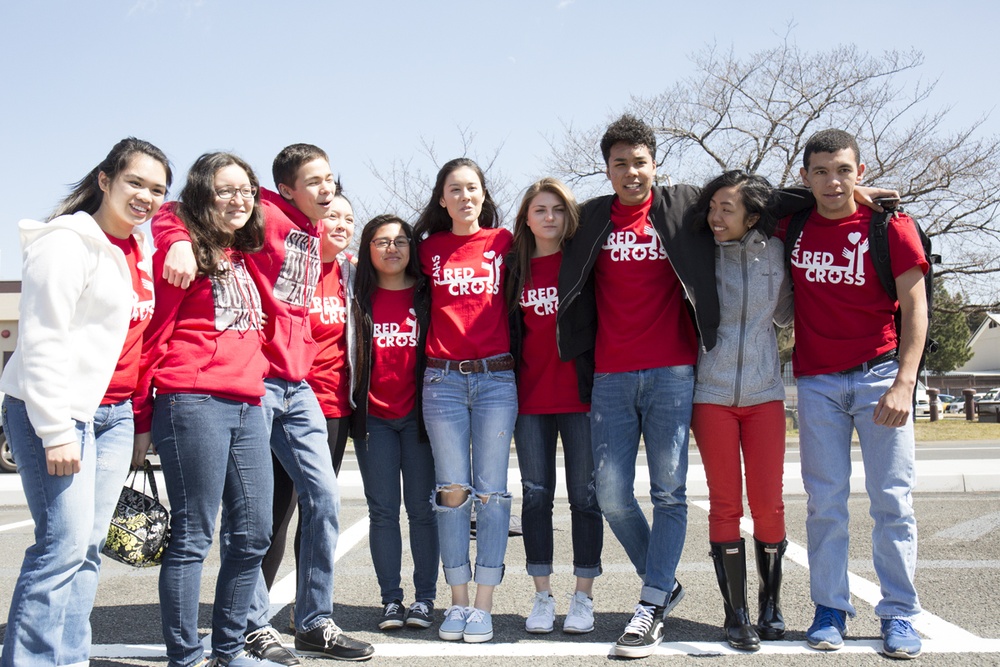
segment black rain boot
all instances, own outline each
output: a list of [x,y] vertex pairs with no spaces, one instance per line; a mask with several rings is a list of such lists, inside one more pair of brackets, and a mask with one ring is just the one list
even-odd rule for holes
[[711,555],[714,561],[717,578],[724,602],[725,620],[724,627],[729,645],[739,650],[756,651],[760,648],[760,640],[749,618],[747,598],[745,543],[741,538],[738,542],[724,543],[711,543]]
[[783,638],[785,633],[785,623],[780,610],[780,591],[782,579],[782,559],[787,547],[787,539],[777,543],[765,543],[755,539],[756,560],[760,583],[759,590],[759,614],[756,628],[760,638],[766,640],[778,640]]

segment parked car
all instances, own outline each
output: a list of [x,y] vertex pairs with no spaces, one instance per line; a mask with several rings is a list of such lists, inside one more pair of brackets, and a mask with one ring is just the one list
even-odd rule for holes
[[980,421],[984,421],[984,417],[991,417],[1000,423],[1000,388],[993,388],[985,393],[976,405],[976,411],[979,416]]
[[943,413],[946,412],[958,412],[963,403],[963,399],[954,395],[946,394],[938,394],[939,407],[939,411]]

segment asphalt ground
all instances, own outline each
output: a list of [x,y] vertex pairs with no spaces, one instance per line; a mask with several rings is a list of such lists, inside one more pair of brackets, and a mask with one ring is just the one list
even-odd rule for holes
[[[375,665],[536,665],[540,659],[565,665],[606,665],[612,645],[631,615],[641,585],[626,555],[608,529],[604,543],[604,573],[595,584],[596,631],[580,637],[563,634],[559,629],[573,587],[569,511],[564,499],[558,500],[555,515],[556,560],[553,584],[557,602],[557,630],[549,635],[528,635],[522,626],[531,606],[533,586],[524,569],[523,540],[511,537],[507,554],[508,573],[495,595],[493,642],[472,645],[439,641],[435,629],[380,633],[375,625],[380,611],[377,583],[368,548],[366,505],[348,481],[353,465],[347,464],[341,517],[342,533],[337,554],[335,619],[348,634],[376,645]],[[806,648],[803,635],[812,619],[805,555],[805,497],[792,492],[786,496],[786,522],[791,545],[786,556],[782,606],[789,629],[785,641],[767,642],[758,654],[741,654],[728,648],[721,633],[722,605],[708,551],[707,497],[690,493],[688,534],[678,574],[687,594],[668,619],[665,640],[649,663],[750,665],[801,665],[823,660],[830,665],[885,664],[888,659],[879,654],[878,623],[872,610],[879,594],[870,556],[871,523],[864,494],[851,495],[851,568],[856,618],[849,621],[847,646],[837,653],[819,653]],[[925,611],[915,624],[925,639],[921,665],[1000,665],[1000,604],[1000,492],[956,492],[915,492],[920,535],[917,585]],[[93,615],[93,666],[165,665],[157,599],[158,569],[135,569],[106,559]],[[17,503],[0,506],[0,618],[5,618],[24,549],[31,543],[32,524],[26,507]],[[292,561],[287,559],[272,595],[275,627],[285,631],[292,592]],[[204,570],[200,627],[208,634],[218,556],[214,547]],[[981,443],[966,465],[972,474],[998,451],[999,443]],[[438,593],[438,622],[450,596],[441,576]],[[757,585],[752,562],[748,563],[751,596]],[[648,496],[639,484],[640,501],[649,516]],[[510,488],[516,492],[518,478],[513,459]],[[302,664],[312,667],[330,662],[309,657]],[[929,459],[954,462],[955,456]],[[412,565],[404,554],[404,573]],[[412,586],[404,579],[404,588],[412,594]]]

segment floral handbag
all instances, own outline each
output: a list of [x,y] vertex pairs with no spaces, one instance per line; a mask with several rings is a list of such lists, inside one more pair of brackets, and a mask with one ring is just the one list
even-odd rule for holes
[[[157,488],[151,465],[147,459],[143,466],[143,483],[141,492],[135,488],[138,471],[133,471],[120,496],[109,529],[103,553],[116,560],[135,567],[148,567],[160,564],[169,540],[169,512],[160,502]],[[146,495],[147,483],[153,496]]]

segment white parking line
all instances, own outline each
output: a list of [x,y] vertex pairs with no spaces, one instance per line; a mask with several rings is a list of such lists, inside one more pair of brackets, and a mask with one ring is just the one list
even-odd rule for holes
[[33,519],[25,520],[0,526],[0,532],[11,530],[34,525]]
[[[979,637],[927,611],[923,611],[911,620],[913,627],[930,639],[938,639],[947,642],[955,642],[960,645],[982,641]],[[851,594],[859,598],[874,608],[882,598],[881,590],[878,585],[852,572],[848,572],[849,583]],[[790,541],[786,550],[785,557],[808,570],[809,568],[807,552],[805,548]],[[748,534],[753,535],[753,520],[745,516],[741,521],[741,529]],[[710,506],[708,501],[697,500],[689,503],[708,512]]]

